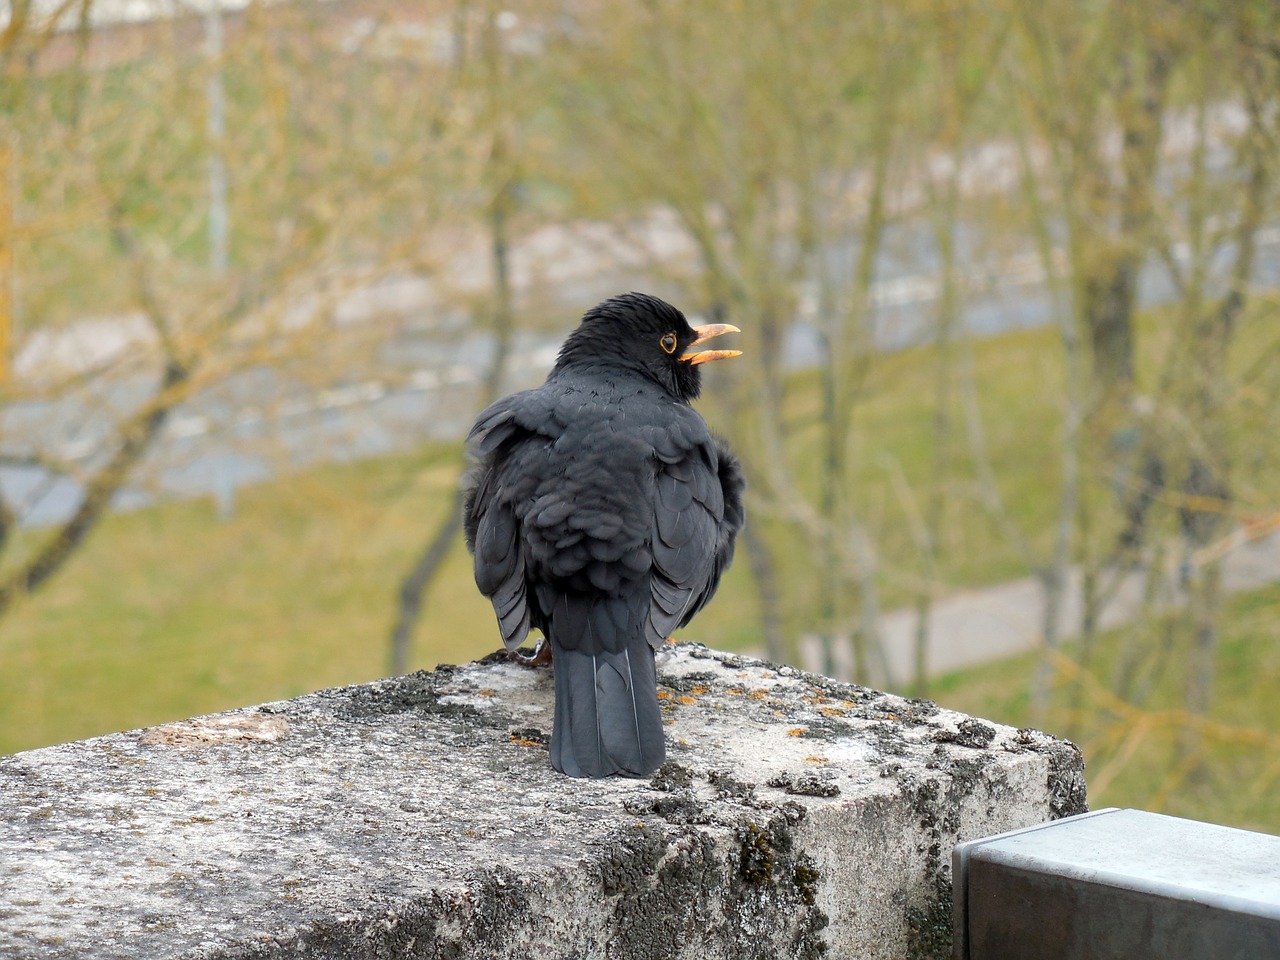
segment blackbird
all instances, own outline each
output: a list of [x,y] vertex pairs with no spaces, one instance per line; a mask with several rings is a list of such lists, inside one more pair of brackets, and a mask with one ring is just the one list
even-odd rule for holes
[[743,477],[739,461],[690,404],[699,394],[702,362],[740,355],[738,350],[693,350],[708,339],[738,329],[726,323],[692,327],[678,309],[655,297],[632,292],[606,301],[588,311],[564,344],[543,386],[499,399],[480,414],[467,440],[474,465],[463,481],[465,533],[479,590],[492,601],[506,647],[515,652],[532,626],[545,638],[532,662],[551,660],[555,683],[555,711],[549,756],[555,769],[571,777],[646,776],[665,759],[664,729],[658,703],[654,653],[674,629],[686,625],[711,597],[733,557],[735,538],[744,521]]

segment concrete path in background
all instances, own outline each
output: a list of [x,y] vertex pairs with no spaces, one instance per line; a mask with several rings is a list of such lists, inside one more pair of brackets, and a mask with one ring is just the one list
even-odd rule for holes
[[[1027,577],[986,588],[963,591],[936,602],[931,611],[926,659],[928,675],[932,677],[1034,650],[1043,640],[1043,589],[1038,579]],[[1224,541],[1223,582],[1227,593],[1253,589],[1280,581],[1280,530],[1249,540],[1243,530]],[[913,676],[914,650],[918,619],[915,609],[901,609],[885,613],[879,621],[888,667],[888,676],[878,667],[869,679],[872,685],[895,689],[907,689]],[[1142,607],[1143,576],[1134,572],[1126,576],[1100,618],[1102,629],[1111,629],[1133,621]],[[1082,572],[1072,568],[1059,625],[1062,638],[1077,636],[1083,608]],[[800,667],[823,673],[821,645],[816,635],[800,638]],[[852,656],[847,643],[838,645],[834,675],[842,680],[852,677]],[[1165,591],[1168,604],[1180,603],[1175,571],[1170,571]]]

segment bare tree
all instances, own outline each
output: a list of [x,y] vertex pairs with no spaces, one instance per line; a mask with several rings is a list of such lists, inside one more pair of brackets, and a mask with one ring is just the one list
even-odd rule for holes
[[[915,538],[920,554],[920,584],[915,596],[916,626],[913,656],[913,685],[916,696],[926,693],[929,673],[927,659],[931,606],[938,589],[938,554],[949,491],[957,473],[951,437],[954,431],[954,413],[958,397],[957,356],[967,335],[963,327],[963,264],[960,245],[962,185],[966,174],[966,154],[974,133],[975,117],[983,107],[986,89],[1003,55],[1011,23],[1001,13],[980,5],[961,4],[932,10],[927,35],[936,48],[937,78],[925,92],[929,102],[920,105],[920,147],[925,153],[919,174],[938,258],[939,287],[933,335],[936,364],[931,475],[923,507],[916,511]],[[976,427],[976,403],[970,403],[971,426]],[[995,483],[989,483],[988,492],[996,493]]]
[[[473,184],[468,151],[451,133],[428,144],[413,131],[439,118],[440,97],[403,97],[393,83],[397,73],[427,72],[438,89],[449,77],[433,63],[412,65],[341,45],[342,20],[316,23],[301,9],[254,10],[227,19],[224,42],[201,56],[184,41],[204,29],[196,19],[140,23],[107,35],[91,29],[86,2],[55,9],[47,21],[13,16],[5,40],[6,62],[22,96],[7,103],[3,120],[10,174],[23,201],[3,245],[20,251],[22,325],[28,368],[16,372],[6,397],[40,405],[48,415],[38,431],[9,430],[3,451],[7,463],[74,480],[81,492],[68,517],[45,535],[38,546],[11,561],[0,580],[0,612],[51,579],[89,535],[126,484],[136,482],[174,410],[247,371],[276,370],[276,382],[338,332],[328,323],[336,302],[406,263],[423,264],[427,228],[445,222]],[[61,347],[84,339],[86,331],[98,331],[97,351],[66,365]],[[226,190],[209,191],[208,157],[223,156]],[[9,498],[2,512],[8,525],[20,523],[29,504]],[[70,9],[80,25],[74,33],[54,33],[52,23]],[[209,110],[225,109],[224,123],[208,122]],[[131,29],[145,44],[131,47],[123,40]],[[214,76],[226,97],[208,98]],[[225,230],[204,229],[225,216]]]
[[[853,506],[849,465],[850,413],[872,345],[870,290],[888,216],[889,188],[911,40],[909,19],[886,3],[857,9],[818,3],[800,13],[788,4],[757,2],[747,11],[709,11],[655,4],[612,10],[598,21],[583,17],[578,42],[561,57],[571,73],[563,112],[570,129],[590,130],[588,147],[609,181],[577,181],[577,191],[612,198],[618,221],[642,215],[647,205],[658,203],[675,214],[698,256],[698,273],[680,278],[707,313],[742,326],[750,372],[734,378],[733,433],[745,462],[756,533],[745,543],[763,604],[784,596],[768,579],[777,573],[783,543],[807,542],[820,636],[830,665],[837,637],[851,638],[858,672],[865,677],[876,647],[877,565],[872,533]],[[821,344],[821,413],[803,428],[817,431],[820,466],[816,487],[796,476],[788,445],[797,425],[788,421],[788,371],[783,363],[789,338],[802,327]],[[796,608],[788,615],[764,609],[765,623],[813,622],[812,610]]]
[[[1258,233],[1274,200],[1273,137],[1275,55],[1261,38],[1273,24],[1273,14],[1253,7],[1228,14],[1159,3],[1095,7],[1087,16],[1057,6],[1021,19],[1014,81],[1035,135],[1023,139],[1024,177],[1046,268],[1055,232],[1063,236],[1073,320],[1062,328],[1068,387],[1065,464],[1080,492],[1063,497],[1049,597],[1059,596],[1072,548],[1082,561],[1084,586],[1083,663],[1089,665],[1105,605],[1140,581],[1142,615],[1126,632],[1111,680],[1117,694],[1143,699],[1179,651],[1185,651],[1187,705],[1200,713],[1207,710],[1222,597],[1219,543],[1232,532],[1232,420],[1240,414],[1228,354],[1249,301]],[[1143,334],[1135,319],[1139,276],[1159,262],[1177,296],[1164,329]],[[1165,618],[1182,590],[1190,601],[1187,638]],[[1045,635],[1051,647],[1060,627],[1053,604],[1046,607]],[[1032,699],[1043,709],[1050,665],[1039,672]],[[1121,29],[1137,15],[1154,30]],[[1072,372],[1082,358],[1087,364],[1087,380]],[[1138,368],[1137,357],[1147,357],[1151,375]]]
[[[479,124],[472,134],[489,142],[484,183],[491,257],[492,303],[487,326],[493,337],[493,350],[483,377],[478,407],[483,408],[497,399],[503,383],[515,329],[514,295],[511,272],[512,223],[522,170],[522,148],[518,116],[521,105],[511,56],[504,46],[500,18],[512,14],[485,3],[480,28],[478,79],[470,79],[469,69],[462,71],[463,80],[478,101]],[[394,675],[406,671],[412,639],[427,592],[462,529],[462,505],[460,491],[400,587],[397,617],[391,633],[390,671]],[[462,5],[463,15],[455,20],[455,49],[465,50],[469,20]]]

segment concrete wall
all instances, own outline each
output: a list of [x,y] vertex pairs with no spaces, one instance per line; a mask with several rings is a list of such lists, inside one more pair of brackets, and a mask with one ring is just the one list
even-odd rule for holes
[[551,675],[493,659],[0,758],[0,957],[612,957],[616,958],[945,957],[950,951],[950,853],[955,842],[1083,811],[1085,792],[1080,754],[1070,743],[798,671],[683,644],[667,651],[658,671],[670,743],[668,765],[650,780],[572,781],[549,769],[545,746],[553,715]]

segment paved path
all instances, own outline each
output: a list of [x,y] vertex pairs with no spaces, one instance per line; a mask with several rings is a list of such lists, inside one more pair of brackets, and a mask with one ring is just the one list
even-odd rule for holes
[[[1039,580],[1029,577],[981,589],[967,590],[938,601],[932,608],[926,658],[927,672],[932,677],[1033,650],[1043,641],[1043,591]],[[1229,593],[1252,589],[1280,581],[1280,530],[1251,539],[1243,530],[1222,542],[1224,587]],[[880,626],[890,674],[878,668],[868,680],[874,685],[901,689],[907,687],[913,674],[914,648],[918,619],[914,609],[900,609],[882,615]],[[1135,573],[1127,575],[1099,620],[1103,629],[1111,629],[1132,621],[1141,609],[1143,577]],[[1083,607],[1082,577],[1079,568],[1072,568],[1060,624],[1061,635],[1067,639],[1077,634]],[[800,641],[800,666],[822,672],[821,650],[817,637],[807,636]],[[846,643],[837,652],[835,676],[842,680],[852,676],[852,657]],[[1171,570],[1167,586],[1168,604],[1178,604],[1176,577]]]

